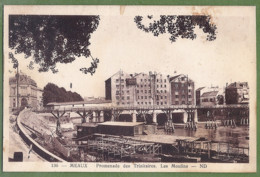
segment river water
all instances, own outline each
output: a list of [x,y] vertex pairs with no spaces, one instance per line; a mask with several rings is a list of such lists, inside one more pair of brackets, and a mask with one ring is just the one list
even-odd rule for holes
[[[205,127],[205,123],[198,123],[198,129],[195,131],[182,128],[175,128],[175,131],[173,135],[179,136],[194,137],[200,138],[201,137],[208,139],[206,140],[215,141],[228,142],[237,146],[242,147],[249,147],[249,140],[246,139],[246,137],[249,137],[249,127],[247,126],[239,126],[232,128],[233,127],[228,127],[220,126],[216,129],[206,129]],[[160,134],[166,134],[163,129],[159,129],[157,133]]]

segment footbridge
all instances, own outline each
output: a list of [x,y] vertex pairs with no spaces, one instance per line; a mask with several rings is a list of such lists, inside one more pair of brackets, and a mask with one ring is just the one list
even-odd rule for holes
[[135,122],[156,123],[160,125],[164,125],[169,120],[173,121],[171,122],[179,123],[198,122],[198,116],[203,115],[202,114],[206,117],[206,121],[214,121],[219,115],[225,120],[236,119],[241,122],[249,119],[249,105],[225,105],[207,106],[185,105],[158,106],[115,106],[108,102],[104,103],[92,105],[90,104],[87,105],[66,104],[66,106],[56,103],[56,106],[48,106],[43,110],[39,112],[51,113],[57,120],[57,126],[59,127],[60,123],[59,118],[67,114],[76,114],[82,119],[82,123],[89,122],[119,121],[131,122]]

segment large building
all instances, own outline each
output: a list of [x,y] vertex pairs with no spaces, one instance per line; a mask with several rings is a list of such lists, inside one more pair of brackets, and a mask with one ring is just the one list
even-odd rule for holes
[[[184,75],[180,75],[173,77],[167,76],[159,73],[153,72],[149,72],[149,74],[144,73],[132,74],[128,74],[122,71],[120,71],[115,74],[105,81],[105,88],[106,100],[111,100],[113,104],[118,105],[141,106],[158,105],[163,106],[167,105],[194,104],[194,82],[190,79],[187,80]],[[177,99],[178,95],[181,97]],[[176,85],[179,87],[176,89]]]
[[202,87],[197,89],[196,92],[196,105],[206,106],[223,105],[225,100],[225,96],[224,89],[222,88],[216,87],[212,87],[212,86],[210,87]]
[[128,105],[128,106],[132,105],[133,106],[135,102],[135,94],[136,80],[133,76],[126,73],[120,70],[108,79],[105,82],[105,99],[107,100],[111,100],[113,104],[114,104],[122,106]]
[[170,78],[171,90],[171,104],[174,105],[194,105],[195,103],[194,84],[194,83],[187,75],[181,74]]
[[249,102],[249,87],[247,82],[235,82],[230,84],[226,87],[225,94],[226,100],[226,104],[248,104]]
[[[19,74],[14,77],[9,78],[10,94],[9,93],[10,103],[9,108],[11,110],[23,107],[31,107],[37,109],[39,109],[42,104],[42,90],[38,88],[36,83],[31,77],[26,75],[22,73]],[[19,78],[17,81],[17,77]],[[17,87],[18,85],[18,89],[17,91]]]

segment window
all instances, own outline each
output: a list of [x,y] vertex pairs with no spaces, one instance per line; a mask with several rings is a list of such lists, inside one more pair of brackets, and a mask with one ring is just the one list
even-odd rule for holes
[[189,101],[188,104],[191,105],[191,101]]
[[147,96],[145,96],[145,99],[147,99]]
[[165,96],[165,99],[167,99],[167,96]]
[[166,88],[166,85],[163,86]]
[[141,99],[143,99],[143,96],[141,96]]
[[159,88],[159,85],[157,85],[157,88]]
[[124,79],[121,79],[121,82],[124,82]]
[[116,91],[116,95],[119,95],[119,91]]
[[131,97],[127,96],[127,100],[131,99],[129,98]]
[[124,88],[124,85],[121,85],[121,88]]
[[124,100],[124,97],[122,97],[122,100]]
[[124,91],[123,91],[120,93],[124,94]]
[[162,90],[159,92],[163,93],[163,90]]
[[151,105],[151,102],[149,102],[149,105]]
[[143,86],[146,87],[146,85]]
[[189,92],[191,92],[190,88],[188,91]]
[[119,102],[117,102],[117,105],[119,105]]
[[163,105],[163,102],[161,102],[161,105]]
[[139,104],[139,102],[136,103]]
[[143,104],[143,102],[140,103]]
[[139,95],[138,98],[139,99],[140,99]]
[[185,104],[185,101],[182,101],[182,104]]
[[127,94],[131,93],[129,92],[131,91],[127,90]]
[[11,93],[12,95],[16,95],[16,88],[14,87],[12,87]]
[[185,98],[185,95],[182,95],[182,98]]
[[145,82],[148,80],[144,79]]
[[177,101],[174,103],[177,105],[180,103]]
[[147,93],[147,90],[145,90],[145,93]]
[[116,79],[116,82],[119,82],[119,79]]
[[175,95],[175,98],[179,98],[179,95]]
[[151,93],[151,90],[150,90],[147,92]]
[[150,79],[147,80],[150,82]]
[[190,95],[187,97],[191,98],[191,95]]
[[178,88],[178,83],[176,83],[175,86],[175,88]]
[[158,82],[159,82],[158,78],[157,81]]
[[137,86],[138,87],[139,87],[138,83]]
[[143,87],[143,85],[140,86]]
[[139,93],[139,90],[137,90],[137,93]]
[[182,87],[184,87],[184,84],[182,82]]
[[157,105],[159,105],[159,102],[157,102]]
[[164,82],[166,82],[166,79],[164,79]]
[[182,90],[182,93],[185,93],[185,90]]
[[119,96],[116,96],[116,99],[119,100]]
[[144,103],[147,105],[147,102]]
[[141,90],[141,93],[143,93],[143,90]]
[[122,102],[122,106],[123,105],[126,103]]
[[167,102],[164,103],[167,105]]
[[159,93],[159,90],[157,90],[157,93]]
[[141,78],[141,83],[143,81]]
[[166,93],[167,93],[166,89],[165,92]]
[[161,96],[161,99],[163,99],[163,96]]

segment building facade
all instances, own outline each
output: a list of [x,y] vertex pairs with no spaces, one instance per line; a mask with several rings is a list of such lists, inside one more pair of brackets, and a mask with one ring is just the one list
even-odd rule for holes
[[111,100],[113,104],[120,106],[133,106],[135,102],[135,92],[136,82],[134,77],[120,70],[108,79],[105,82],[105,99],[107,100]]
[[247,82],[235,82],[228,85],[225,90],[226,104],[248,104],[249,102],[249,87]]
[[197,89],[196,92],[196,105],[201,106],[210,106],[219,105],[223,105],[225,101],[225,90],[222,88],[216,87],[210,86],[212,87],[202,87]]
[[150,106],[157,105],[164,106],[186,104],[194,105],[194,82],[190,79],[187,80],[184,75],[179,75],[175,77],[172,77],[164,75],[163,74],[154,72],[133,74],[128,74],[122,71],[120,71],[115,74],[105,81],[105,88],[106,100],[111,100],[115,105],[124,106],[122,105],[137,106]]
[[9,84],[10,90],[9,99],[10,104],[9,106],[10,110],[16,109],[18,108],[31,107],[36,109],[43,104],[42,103],[42,90],[40,90],[37,86],[36,82],[29,76],[26,75],[22,73],[19,74],[14,77],[9,78]]
[[187,75],[181,74],[170,78],[171,90],[171,104],[174,105],[193,105],[195,104],[194,83]]

